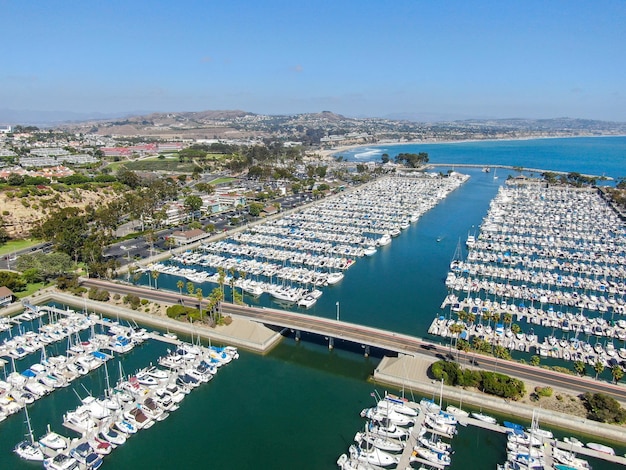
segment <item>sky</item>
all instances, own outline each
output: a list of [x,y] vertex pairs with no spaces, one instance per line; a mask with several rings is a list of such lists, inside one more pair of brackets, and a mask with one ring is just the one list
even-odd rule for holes
[[408,116],[428,120],[483,118],[543,118],[566,117],[626,121],[626,1],[530,0],[447,0],[331,0],[204,0],[148,1],[0,0],[0,109],[49,112],[62,111],[93,114],[167,112],[238,109],[262,114],[290,114],[330,111],[352,117]]

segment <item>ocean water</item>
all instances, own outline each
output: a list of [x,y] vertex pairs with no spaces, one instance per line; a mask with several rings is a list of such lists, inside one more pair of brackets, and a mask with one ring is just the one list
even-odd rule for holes
[[[105,459],[104,468],[127,469],[253,469],[333,469],[338,456],[345,451],[365,422],[358,416],[361,409],[373,405],[372,390],[385,391],[367,380],[380,360],[376,355],[365,358],[359,345],[335,343],[335,350],[329,351],[325,338],[307,337],[300,343],[289,337],[265,357],[243,351],[239,360],[222,369],[212,381],[191,393],[167,420],[139,433]],[[477,169],[462,169],[472,176],[470,180],[374,256],[359,259],[338,285],[324,289],[324,294],[308,314],[334,318],[339,300],[341,319],[425,337],[426,331],[446,294],[444,279],[458,242],[477,229],[488,208],[489,203],[507,176],[504,170],[498,181]],[[455,452],[450,470],[472,470],[493,469],[506,458],[504,436],[469,427],[460,429],[453,442]],[[28,407],[37,438],[43,434],[48,422],[56,432],[72,435],[61,426],[62,413],[79,405],[76,393],[85,396],[85,388],[97,395],[104,387],[104,371],[100,370]],[[21,461],[10,451],[26,431],[23,413],[0,422],[0,468],[28,469],[42,467]],[[495,164],[501,162],[484,160],[495,143],[481,143],[485,149],[459,155],[459,144],[437,146],[439,154],[427,149],[433,161],[460,163],[449,159],[464,159],[464,163]],[[126,374],[147,365],[167,350],[163,344],[152,341],[137,348],[120,359]],[[563,170],[585,173],[597,173],[597,156],[589,154],[590,163]],[[159,287],[176,291],[176,277],[161,275],[158,280]],[[523,149],[517,148],[521,159],[505,163],[529,167]],[[562,160],[545,158],[542,165],[557,170]],[[117,358],[109,366],[111,381],[118,379]],[[601,470],[617,467],[591,459],[592,468]],[[23,370],[37,358],[17,362],[17,370]],[[261,305],[277,306],[264,296],[257,301]],[[589,139],[605,149],[606,140]],[[620,142],[616,156],[625,140],[610,138],[611,142]],[[621,174],[615,165],[606,174]],[[206,283],[203,289],[206,295],[214,286]],[[409,390],[404,390],[407,397],[420,399]],[[402,151],[423,151],[402,146]],[[518,144],[526,147],[530,140]],[[615,448],[623,454],[626,448]]]
[[425,144],[382,145],[336,152],[349,161],[380,161],[382,154],[386,153],[392,158],[399,153],[412,153],[427,152],[432,163],[496,165],[508,165],[555,171],[575,172],[615,178],[626,177],[626,137],[622,136],[613,137],[589,137],[534,139],[515,141],[490,141]]

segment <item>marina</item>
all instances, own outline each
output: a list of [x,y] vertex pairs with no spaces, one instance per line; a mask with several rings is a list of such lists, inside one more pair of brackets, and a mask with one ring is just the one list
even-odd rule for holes
[[[363,430],[363,420],[355,410],[372,405],[370,398],[372,384],[368,380],[378,358],[336,348],[329,352],[327,345],[287,338],[267,356],[244,353],[236,368],[228,368],[208,387],[200,387],[186,398],[179,410],[162,423],[141,432],[106,457],[105,466],[131,468],[204,468],[209,461],[216,468],[284,467],[297,463],[303,468],[336,468],[337,456],[346,451],[357,430]],[[458,237],[466,238],[468,228],[482,218],[496,189],[491,177],[480,180],[481,174],[472,173],[469,186],[450,196],[399,236],[386,248],[377,250],[376,255],[356,261],[342,281],[327,291],[311,309],[317,315],[335,318],[335,301],[341,300],[342,318],[418,336],[425,335],[433,314],[447,294],[444,282]],[[455,451],[449,468],[477,469],[492,468],[506,460],[506,434],[471,426],[457,426],[458,432],[453,441]],[[43,436],[47,422],[59,433],[64,429],[61,421],[64,411],[76,408],[76,396],[69,386],[28,407],[36,437]],[[27,428],[21,413],[0,424],[4,444],[0,456],[0,464],[18,468],[31,468],[10,451]],[[124,369],[137,371],[166,353],[167,343],[148,340],[124,355]],[[218,426],[220,435],[237,435],[238,439],[221,439],[219,446],[207,445],[206,439],[193,438],[197,433],[206,432],[207,426]],[[78,380],[88,388],[104,391],[105,387],[102,367]],[[611,464],[588,457],[594,469],[619,468]],[[159,287],[179,291],[166,275],[159,277]],[[258,439],[253,436],[266,432],[268,422],[276,423],[271,438]],[[268,442],[289,442],[278,457]],[[232,456],[240,452],[242,441],[248,450],[245,458],[233,460]],[[380,288],[363,289],[373,278],[380,281]],[[305,426],[296,425],[303,410],[307,410]],[[584,442],[603,441],[599,438],[577,438]],[[626,450],[606,442],[620,455]],[[501,183],[507,177],[498,170]],[[269,306],[267,295],[260,301]]]
[[283,217],[232,235],[226,239],[202,245],[197,249],[173,256],[169,262],[156,263],[140,269],[150,278],[152,272],[183,278],[189,282],[200,284],[211,283],[230,286],[231,290],[241,289],[241,295],[257,297],[267,293],[275,302],[290,304],[306,309],[314,305],[323,293],[323,288],[337,284],[344,278],[344,272],[353,266],[359,258],[373,255],[416,222],[424,214],[467,180],[468,176],[455,173],[444,176],[426,173],[422,174],[383,177],[348,192],[325,199],[302,211],[293,212]]
[[506,462],[496,465],[499,470],[534,468],[560,469],[564,468],[591,469],[589,462],[579,456],[591,457],[609,461],[619,465],[626,465],[626,457],[617,456],[611,447],[591,442],[585,444],[572,437],[566,437],[561,440],[555,439],[552,432],[539,427],[539,414],[535,415],[529,427],[507,421],[499,424],[494,417],[478,412],[469,413],[451,405],[443,411],[441,395],[438,403],[430,399],[422,399],[418,404],[405,398],[386,394],[382,398],[373,393],[372,397],[377,401],[376,406],[361,411],[361,417],[367,419],[363,432],[357,432],[354,439],[357,444],[351,444],[347,452],[339,456],[337,464],[341,470],[360,468],[368,469],[391,468],[401,470],[420,465],[420,468],[441,469],[449,468],[454,459],[454,444],[458,426],[479,428],[506,435]]
[[[34,363],[21,373],[17,372],[16,358],[12,358],[12,372],[6,376],[6,381],[0,381],[0,415],[3,421],[23,409],[28,427],[28,439],[15,444],[14,451],[20,458],[28,461],[43,462],[44,468],[66,468],[97,469],[102,465],[104,457],[139,431],[165,419],[179,408],[180,403],[192,390],[212,380],[220,368],[240,356],[235,347],[204,346],[198,342],[190,343],[178,340],[172,335],[155,334],[135,325],[124,326],[117,322],[92,314],[82,313],[49,305],[35,306],[25,302],[26,311],[12,318],[20,329],[25,323],[47,317],[48,323],[39,323],[39,334],[31,330],[10,339],[25,338],[32,342],[38,341],[40,336],[63,330],[67,339],[76,334],[76,341],[68,340],[67,355],[47,355],[46,345],[55,342],[41,343],[41,361]],[[63,414],[63,426],[80,437],[66,437],[47,426],[47,432],[36,441],[27,409],[38,399],[49,399],[49,394],[57,388],[64,389],[72,382],[95,372],[103,365],[106,388],[94,394],[82,384],[84,397],[72,388],[81,405]],[[156,360],[162,368],[150,365],[127,375],[123,371],[122,362],[118,360],[119,374],[117,384],[111,387],[107,363],[115,357],[128,353],[145,341],[160,341],[175,348]],[[90,328],[90,336],[81,338],[77,333]],[[59,333],[54,339],[63,340],[64,336]],[[100,327],[101,333],[96,333],[95,325]]]
[[[469,234],[466,242],[469,252],[465,260],[453,258],[446,280],[449,293],[440,308],[450,313],[435,318],[428,333],[445,337],[456,335],[468,341],[477,338],[512,350],[533,352],[541,356],[584,362],[594,366],[598,361],[609,368],[626,358],[626,349],[614,344],[626,340],[626,322],[621,316],[625,313],[626,285],[626,227],[595,189],[544,187],[538,183],[511,183],[502,187],[494,200],[477,236]],[[451,333],[450,328],[455,324],[459,325],[461,331]]]

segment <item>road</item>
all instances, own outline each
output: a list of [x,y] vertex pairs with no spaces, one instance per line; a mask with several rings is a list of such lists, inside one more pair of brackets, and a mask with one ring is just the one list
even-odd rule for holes
[[[314,317],[309,315],[268,308],[257,308],[223,303],[222,312],[271,325],[309,332],[399,353],[431,356],[434,360],[453,357],[463,365],[474,365],[484,370],[496,371],[524,380],[529,380],[557,388],[570,390],[578,393],[591,392],[605,393],[622,402],[626,402],[626,387],[585,377],[579,377],[537,367],[487,356],[451,351],[449,347],[404,334],[326,318]],[[164,303],[182,303],[197,306],[199,302],[195,297],[136,286],[118,284],[103,280],[89,279],[83,281],[83,286],[102,288],[125,295],[129,293]]]

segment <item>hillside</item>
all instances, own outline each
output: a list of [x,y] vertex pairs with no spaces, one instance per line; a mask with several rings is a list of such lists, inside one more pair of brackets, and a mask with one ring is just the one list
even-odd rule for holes
[[97,207],[103,205],[116,198],[116,194],[107,189],[89,190],[74,188],[67,192],[59,192],[52,190],[43,190],[40,195],[30,194],[21,198],[18,191],[8,190],[0,192],[0,207],[2,207],[2,217],[5,223],[5,227],[10,237],[21,238],[26,236],[30,233],[34,226],[43,220],[58,207],[74,207],[83,208],[90,205]]

